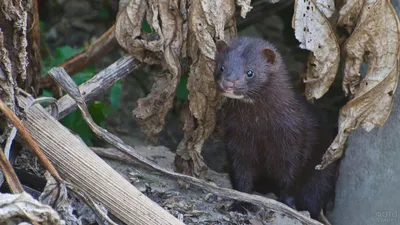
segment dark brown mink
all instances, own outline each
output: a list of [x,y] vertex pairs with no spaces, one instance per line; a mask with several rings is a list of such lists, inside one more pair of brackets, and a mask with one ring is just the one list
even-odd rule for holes
[[[224,142],[227,153],[231,182],[234,189],[243,192],[250,193],[254,191],[264,194],[272,192],[277,196],[278,200],[295,209],[309,211],[312,219],[319,219],[321,210],[325,210],[328,203],[333,198],[337,175],[338,161],[332,164],[323,170],[315,170],[315,166],[321,162],[322,156],[333,140],[335,134],[333,129],[328,126],[321,113],[299,93],[294,89],[282,58],[276,48],[270,43],[262,39],[246,37],[240,37],[227,42],[217,41],[215,76],[217,87],[226,98],[222,106],[218,118],[222,128]],[[233,211],[245,212],[244,208],[250,209],[252,205],[236,202],[231,207]]]

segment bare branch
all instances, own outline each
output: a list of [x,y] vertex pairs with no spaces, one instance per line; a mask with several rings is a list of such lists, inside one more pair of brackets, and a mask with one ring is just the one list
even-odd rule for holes
[[[105,69],[100,72],[95,76],[83,84],[79,88],[80,92],[82,93],[86,102],[90,102],[92,100],[100,93],[106,90],[114,84],[119,80],[122,79],[141,65],[138,61],[127,55],[121,58]],[[58,118],[61,119],[76,109],[77,106],[75,101],[69,96],[65,95],[57,101],[57,104],[59,113]]]
[[[80,53],[76,55],[59,65],[59,67],[63,67],[71,76],[82,70],[90,64],[95,62],[100,59],[112,50],[117,44],[115,36],[115,25],[114,25],[108,30],[99,38],[86,49]],[[46,76],[42,77],[40,84],[41,88],[47,88],[51,86],[53,81],[47,73]]]

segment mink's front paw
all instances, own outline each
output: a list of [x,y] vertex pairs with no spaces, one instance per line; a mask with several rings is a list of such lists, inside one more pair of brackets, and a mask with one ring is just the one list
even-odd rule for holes
[[248,211],[253,212],[257,211],[257,207],[255,205],[248,203],[244,202],[234,201],[230,206],[228,209],[228,211],[236,212],[246,215]]

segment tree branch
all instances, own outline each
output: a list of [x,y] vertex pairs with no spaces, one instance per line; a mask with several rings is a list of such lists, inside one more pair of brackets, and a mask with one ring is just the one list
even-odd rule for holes
[[[89,80],[83,84],[79,86],[79,89],[83,96],[84,96],[85,102],[89,102],[93,100],[98,94],[106,90],[114,84],[119,80],[123,78],[136,69],[139,68],[140,64],[139,62],[128,55],[126,55],[118,60],[108,67],[100,72]],[[58,119],[61,119],[76,109],[77,105],[75,101],[69,96],[65,95],[56,102],[59,112]]]
[[[115,36],[115,25],[110,28],[99,38],[86,49],[78,54],[69,59],[62,63],[59,67],[63,67],[71,76],[82,70],[90,64],[94,63],[100,59],[112,50],[117,44]],[[53,82],[51,77],[47,74],[41,79],[40,84],[41,88],[48,88],[52,86]]]

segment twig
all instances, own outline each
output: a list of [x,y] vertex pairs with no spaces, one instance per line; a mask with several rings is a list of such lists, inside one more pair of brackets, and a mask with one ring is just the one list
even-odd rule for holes
[[[140,67],[141,64],[130,56],[126,55],[115,62],[103,70],[86,82],[79,87],[80,91],[84,95],[85,102],[89,102],[93,100],[97,95],[110,87],[114,84],[119,80],[125,77],[129,74],[136,69]],[[57,101],[58,110],[59,112],[58,119],[61,119],[76,109],[77,105],[75,101],[69,96],[65,95]]]
[[37,144],[32,138],[30,134],[27,131],[20,120],[5,104],[1,99],[0,101],[0,109],[11,122],[19,131],[21,135],[25,140],[33,151],[36,154],[43,164],[43,165],[51,174],[58,182],[62,182],[62,178],[59,175],[57,171],[51,163],[47,158],[40,150]]
[[[89,65],[97,61],[103,57],[113,49],[117,44],[115,36],[115,25],[110,28],[99,38],[86,49],[80,53],[76,55],[62,63],[59,67],[63,67],[71,76],[82,70]],[[47,74],[41,79],[40,84],[41,88],[48,88],[52,86],[53,82],[51,77]]]
[[24,192],[24,190],[14,170],[3,152],[3,149],[0,148],[0,168],[5,177],[6,180],[9,185],[11,191],[15,194]]
[[308,224],[320,224],[320,223],[299,213],[286,205],[277,201],[259,196],[244,193],[229,189],[218,187],[199,179],[181,174],[165,170],[139,154],[135,149],[128,145],[127,145],[120,139],[106,130],[100,127],[93,121],[85,103],[85,98],[81,94],[78,87],[64,69],[59,67],[51,69],[49,73],[53,78],[61,87],[65,91],[76,101],[84,119],[89,126],[96,135],[103,140],[112,145],[124,153],[132,157],[146,167],[157,171],[176,179],[180,179],[198,187],[205,189],[212,192],[217,193],[221,196],[233,199],[262,205],[269,209],[282,212]]
[[11,131],[7,139],[4,151],[5,157],[6,157],[8,161],[10,157],[11,146],[13,142],[13,141],[15,138],[17,132],[17,128],[13,127],[12,127]]

